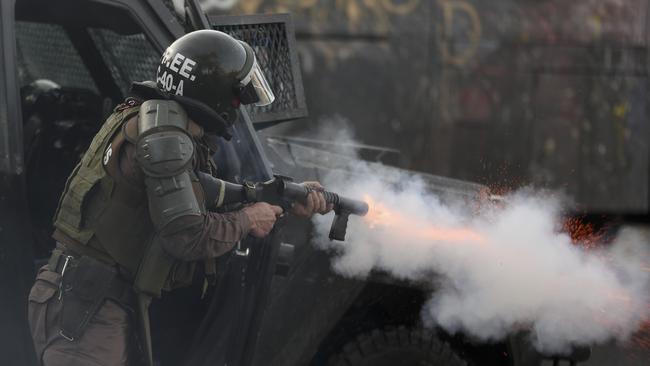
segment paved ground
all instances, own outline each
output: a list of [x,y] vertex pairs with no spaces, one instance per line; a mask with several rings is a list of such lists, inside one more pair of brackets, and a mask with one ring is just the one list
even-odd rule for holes
[[[629,349],[622,347],[618,347],[615,345],[604,346],[596,347],[592,349],[592,355],[589,361],[584,363],[579,364],[579,366],[650,366],[650,350],[644,351],[640,349]],[[552,362],[546,360],[541,366],[552,366]],[[561,366],[570,365],[566,362],[560,364]]]
[[591,359],[581,366],[650,366],[650,350],[629,349],[613,346],[607,346],[594,348]]

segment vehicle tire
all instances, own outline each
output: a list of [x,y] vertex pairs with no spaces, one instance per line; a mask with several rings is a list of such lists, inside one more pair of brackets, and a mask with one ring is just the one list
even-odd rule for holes
[[439,339],[435,333],[418,328],[414,329],[403,327],[398,328],[376,329],[370,332],[358,335],[342,347],[340,352],[328,359],[328,366],[393,366],[400,365],[431,366],[464,366],[468,364],[458,356],[447,343]]

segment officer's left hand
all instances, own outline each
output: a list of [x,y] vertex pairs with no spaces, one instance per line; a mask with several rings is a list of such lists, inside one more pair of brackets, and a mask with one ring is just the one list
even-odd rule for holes
[[305,205],[299,202],[296,202],[291,210],[292,213],[298,216],[308,218],[312,217],[316,213],[325,214],[333,209],[333,205],[325,203],[325,198],[321,192],[323,189],[322,185],[318,182],[303,182],[302,184],[315,190],[308,195]]

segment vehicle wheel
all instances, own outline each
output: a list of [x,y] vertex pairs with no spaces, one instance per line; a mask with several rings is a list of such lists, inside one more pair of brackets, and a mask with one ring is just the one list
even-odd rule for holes
[[328,360],[328,366],[387,366],[404,365],[427,366],[464,366],[468,365],[451,348],[447,343],[439,339],[435,333],[420,329],[408,329],[404,327],[397,328],[378,329],[359,335],[343,346],[340,352]]

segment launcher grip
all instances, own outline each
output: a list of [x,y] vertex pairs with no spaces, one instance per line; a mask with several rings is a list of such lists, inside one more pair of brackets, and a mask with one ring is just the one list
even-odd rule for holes
[[[330,229],[329,236],[330,240],[345,241],[349,215],[352,214],[362,216],[366,215],[369,209],[368,203],[362,201],[356,200],[341,196],[336,193],[324,190],[320,190],[324,197],[326,203],[334,205],[335,216]],[[283,195],[290,200],[295,200],[304,201],[308,194],[315,190],[296,183],[284,181]]]
[[339,211],[335,212],[335,216],[332,223],[330,230],[329,235],[330,240],[344,241],[346,236],[347,227],[349,215],[349,213],[345,211]]

